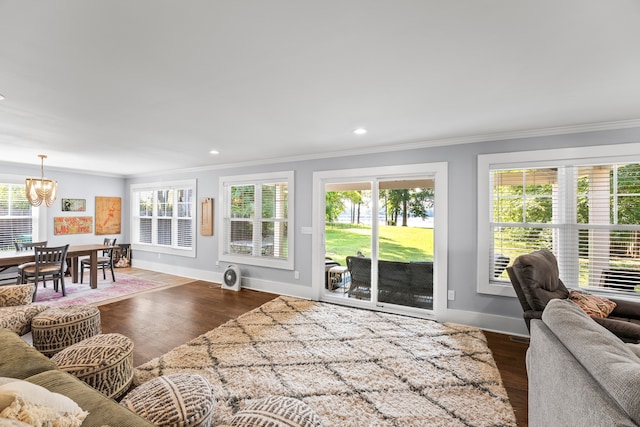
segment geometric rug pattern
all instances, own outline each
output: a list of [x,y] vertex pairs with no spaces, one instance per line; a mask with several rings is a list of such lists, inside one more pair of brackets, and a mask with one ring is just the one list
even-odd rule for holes
[[161,356],[139,366],[134,371],[134,383],[138,385],[161,375],[182,372],[198,373],[209,380],[216,400],[213,425],[230,422],[231,416],[255,400],[270,395],[288,396],[300,399],[312,407],[327,426],[516,426],[515,416],[484,335],[478,328],[347,307],[281,296],[256,309],[242,315]]

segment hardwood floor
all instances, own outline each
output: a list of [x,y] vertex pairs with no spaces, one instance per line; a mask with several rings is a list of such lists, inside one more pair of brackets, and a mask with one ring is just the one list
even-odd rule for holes
[[[132,298],[100,306],[103,333],[117,332],[127,336],[134,341],[134,366],[137,366],[170,350],[220,325],[277,297],[278,295],[244,289],[238,292],[223,291],[218,284],[200,281],[133,268],[119,269],[123,273],[135,275],[143,279],[164,282],[176,286],[142,294]],[[525,364],[525,355],[528,344],[504,334],[485,332],[487,339],[516,415],[518,427],[527,427],[527,380]]]

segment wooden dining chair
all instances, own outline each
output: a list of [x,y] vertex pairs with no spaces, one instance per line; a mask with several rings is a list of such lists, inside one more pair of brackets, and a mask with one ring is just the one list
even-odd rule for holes
[[[106,280],[106,268],[109,267],[111,271],[113,283],[115,281],[114,264],[113,260],[114,254],[114,247],[116,243],[116,238],[111,239],[109,238],[105,238],[103,244],[106,246],[111,246],[111,249],[106,249],[102,251],[102,256],[97,257],[97,263],[98,267],[102,269],[103,275],[103,279]],[[91,265],[90,258],[83,258],[81,261],[81,278],[80,282],[83,283],[83,277],[85,269],[90,269]]]
[[37,294],[37,283],[41,280],[44,282],[48,276],[53,280],[54,286],[54,290],[58,292],[60,286],[62,291],[62,295],[66,296],[64,277],[66,269],[66,256],[69,244],[57,247],[34,247],[35,255],[35,261],[34,266],[28,266],[23,269],[23,277],[26,282],[34,282],[36,286],[33,296],[34,302]]
[[[22,242],[14,241],[15,250],[19,252],[24,251],[29,251],[36,247],[44,247],[47,245],[47,241],[35,242]],[[18,274],[16,280],[16,284],[20,284],[24,283],[23,276],[23,272],[24,268],[30,266],[34,266],[36,262],[29,262],[18,265]],[[46,287],[46,281],[44,281],[42,286]]]

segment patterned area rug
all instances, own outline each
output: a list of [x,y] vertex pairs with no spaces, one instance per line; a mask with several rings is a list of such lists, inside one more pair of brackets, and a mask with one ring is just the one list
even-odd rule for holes
[[84,284],[78,283],[72,283],[71,278],[65,278],[65,284],[66,296],[63,297],[61,292],[55,292],[53,289],[53,283],[51,280],[47,281],[47,286],[45,289],[40,281],[38,288],[36,295],[36,303],[45,303],[54,307],[81,304],[101,305],[128,298],[135,294],[165,288],[172,285],[144,280],[142,280],[134,276],[116,272],[116,282],[111,281],[110,273],[107,274],[107,280],[102,280],[102,275],[99,271],[99,281],[96,289],[92,289],[86,280]]
[[194,372],[205,376],[212,385],[216,399],[214,425],[228,423],[231,415],[254,399],[270,395],[284,395],[301,399],[312,407],[328,426],[516,426],[515,416],[483,333],[476,328],[357,309],[287,297],[278,298],[136,368],[134,382],[138,385],[159,375],[181,372]]

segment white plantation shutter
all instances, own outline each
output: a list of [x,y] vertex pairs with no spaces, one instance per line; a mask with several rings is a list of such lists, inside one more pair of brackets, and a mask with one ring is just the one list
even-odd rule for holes
[[604,287],[610,289],[633,291],[635,287],[640,287],[640,164],[604,164],[574,168],[577,185],[576,203],[578,214],[575,230],[579,262],[572,266],[573,275],[579,282],[581,286]]
[[134,244],[140,245],[138,249],[148,250],[152,248],[156,251],[195,257],[194,239],[195,231],[195,180],[160,184],[138,185],[132,186],[133,215],[132,224],[132,240]]
[[179,247],[188,248],[192,247],[193,243],[193,232],[192,232],[194,224],[193,213],[194,204],[193,189],[189,188],[182,188],[177,190],[177,240],[176,242]]
[[293,172],[283,172],[271,174],[221,178],[221,192],[223,196],[223,208],[221,249],[222,259],[242,263],[292,269],[293,261],[290,252],[292,244],[288,232],[293,220],[292,211],[293,202],[291,198],[293,182]]
[[562,279],[567,286],[604,289],[614,291],[640,291],[640,163],[603,163],[574,166],[570,165],[520,169],[494,168],[490,169],[490,221],[491,237],[488,263],[490,280],[495,283],[510,283],[501,260],[510,265],[517,256],[542,248],[550,249],[558,259]]
[[539,168],[537,169],[512,169],[492,171],[490,178],[492,193],[492,218],[490,226],[492,231],[491,249],[489,262],[490,276],[493,280],[508,280],[504,263],[507,259],[511,261],[520,255],[544,248],[553,250],[554,236],[557,235],[558,217],[552,213],[557,212],[558,186],[557,188],[557,169],[549,168]]
[[37,236],[34,236],[34,222],[38,219],[34,214],[34,210],[27,200],[26,196],[24,183],[17,184],[11,183],[0,183],[0,250],[14,250],[14,241],[31,242]]

